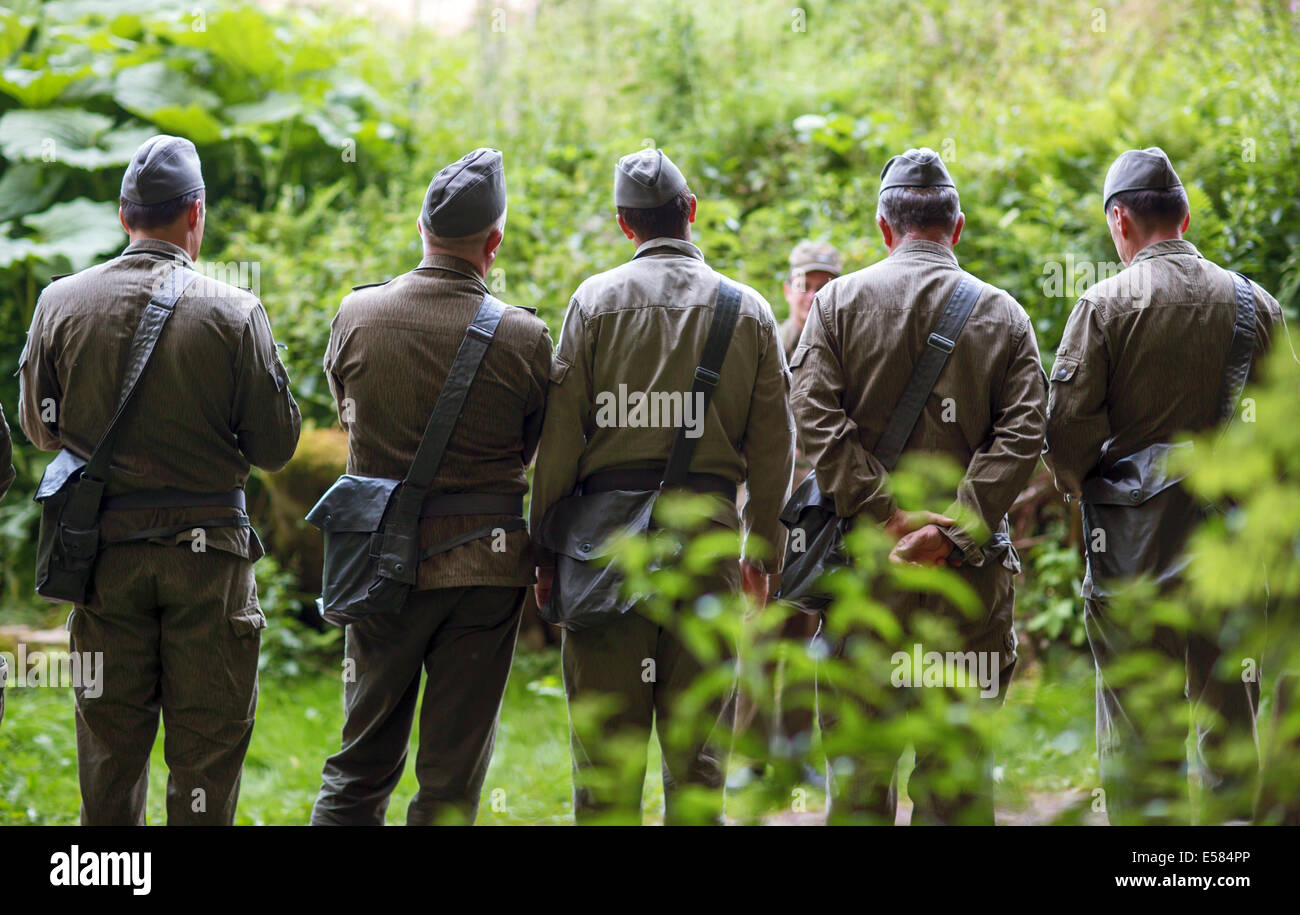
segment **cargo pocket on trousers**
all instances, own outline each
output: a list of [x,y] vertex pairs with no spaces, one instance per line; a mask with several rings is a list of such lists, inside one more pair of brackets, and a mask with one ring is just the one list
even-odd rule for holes
[[266,618],[258,606],[253,605],[230,617],[229,622],[236,637],[243,638],[257,637],[266,626]]

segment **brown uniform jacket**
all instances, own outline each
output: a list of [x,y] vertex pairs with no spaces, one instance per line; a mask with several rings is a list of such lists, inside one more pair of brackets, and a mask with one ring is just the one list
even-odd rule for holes
[[[358,287],[344,299],[333,322],[324,367],[349,443],[348,473],[399,480],[407,474],[453,359],[488,289],[472,264],[452,256],[426,256],[417,268],[386,283]],[[518,307],[506,310],[474,380],[434,482],[433,492],[526,493],[526,470],[536,449],[545,407],[552,346],[547,326],[529,309]],[[505,533],[504,545],[492,537],[475,540],[422,561],[418,574],[418,590],[474,586],[521,587],[534,581],[529,533],[518,530]],[[424,548],[510,517],[491,514],[423,518],[420,539]]]
[[[631,261],[585,280],[574,293],[567,312],[551,375],[550,398],[535,474],[531,518],[535,529],[553,503],[571,493],[577,483],[594,473],[611,469],[663,468],[679,429],[672,427],[604,427],[596,421],[595,399],[599,392],[615,392],[624,384],[628,392],[689,392],[713,315],[720,275],[709,267],[695,244],[662,237],[642,243]],[[719,475],[746,485],[747,497],[742,513],[744,530],[775,548],[765,568],[778,571],[785,530],[778,519],[790,486],[794,438],[789,402],[789,375],[771,307],[756,291],[744,286],[737,323],[690,467],[691,473]],[[745,553],[760,562],[760,550]]]
[[[1078,301],[1064,331],[1051,376],[1046,460],[1061,491],[1078,497],[1083,479],[1151,444],[1174,441],[1180,434],[1202,431],[1215,425],[1236,310],[1232,274],[1201,256],[1194,245],[1181,239],[1157,242],[1140,251],[1128,268],[1088,289]],[[1255,283],[1257,356],[1268,350],[1274,327],[1282,321],[1279,304]]]
[[[251,465],[277,471],[293,456],[300,430],[300,416],[263,307],[253,294],[200,274],[178,300],[143,375],[114,452],[106,495],[167,488],[199,493],[217,493],[244,487]],[[120,257],[51,283],[40,296],[20,364],[21,394],[19,418],[25,434],[42,450],[65,448],[87,459],[115,410],[129,344],[156,282],[177,262],[195,266],[183,249],[164,241],[145,239],[130,244]],[[109,541],[141,531],[240,514],[233,508],[170,508],[104,511],[101,533]],[[218,527],[207,531],[206,545],[254,560],[262,555],[262,547],[250,528]],[[188,531],[168,542],[192,544]]]
[[[866,515],[883,523],[897,507],[886,485],[888,474],[872,452],[928,338],[963,274],[951,249],[936,243],[915,239],[901,244],[889,257],[869,267],[833,280],[818,292],[792,364],[794,376],[793,402],[801,446],[816,469],[819,487],[834,498],[840,516]],[[965,471],[955,501],[974,520],[948,530],[951,538],[966,554],[968,565],[980,565],[979,540],[998,529],[1009,508],[1030,477],[1041,453],[1045,422],[1046,387],[1032,324],[1022,307],[1006,292],[986,284],[906,446],[906,451],[946,455]]]

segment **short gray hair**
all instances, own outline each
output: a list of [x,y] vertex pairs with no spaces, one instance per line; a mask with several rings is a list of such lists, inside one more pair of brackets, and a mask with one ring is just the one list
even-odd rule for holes
[[455,252],[477,254],[482,248],[490,234],[494,231],[504,232],[504,228],[506,223],[507,211],[503,210],[500,216],[491,224],[471,235],[459,237],[443,237],[432,234],[426,222],[425,225],[427,242],[432,246]]
[[895,233],[904,235],[911,231],[921,231],[933,229],[955,230],[960,212],[960,201],[956,189],[951,187],[928,187],[924,188],[892,187],[881,192],[878,199],[877,218],[886,222]]

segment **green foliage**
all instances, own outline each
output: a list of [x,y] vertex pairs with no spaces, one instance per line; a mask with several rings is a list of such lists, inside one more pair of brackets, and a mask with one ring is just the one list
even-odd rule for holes
[[[185,133],[199,144],[209,196],[205,259],[258,265],[260,286],[306,419],[323,427],[335,421],[320,365],[331,319],[348,288],[408,270],[421,256],[413,222],[430,175],[477,144],[505,150],[511,207],[505,243],[489,283],[504,299],[537,307],[556,334],[570,293],[584,277],[622,262],[631,252],[613,221],[609,175],[617,156],[650,142],[672,153],[701,199],[695,236],[712,264],[759,289],[784,316],[779,284],[791,243],[802,237],[829,237],[855,269],[885,255],[874,226],[877,173],[888,155],[926,144],[943,153],[960,187],[968,227],[957,250],[967,268],[1014,294],[1032,316],[1048,360],[1076,295],[1115,257],[1101,216],[1099,185],[1112,156],[1127,146],[1163,145],[1178,165],[1194,208],[1190,236],[1206,256],[1252,275],[1293,315],[1300,300],[1300,199],[1294,167],[1300,116],[1295,12],[1270,1],[1078,5],[1071,2],[894,0],[859,5],[828,2],[646,3],[543,3],[495,32],[483,18],[461,35],[334,14],[262,10],[253,4],[161,5],[151,0],[10,0],[0,11],[0,397],[15,404],[17,359],[37,296],[50,277],[108,257],[125,242],[114,215],[121,170],[138,140],[154,132]],[[1238,423],[1192,478],[1208,495],[1232,497],[1238,508],[1207,524],[1193,572],[1194,600],[1154,602],[1151,614],[1175,624],[1215,618],[1234,600],[1296,596],[1295,424],[1288,421],[1297,379],[1288,366],[1259,396],[1259,423]],[[307,701],[267,691],[246,794],[288,797],[265,753],[294,757],[293,800],[253,804],[254,820],[300,819],[337,728],[337,684],[312,669],[338,641],[291,622],[300,597],[284,569],[264,561],[258,575],[271,626],[265,639],[268,680],[301,690]],[[1088,787],[1087,703],[1043,684],[1007,727],[1004,740],[1026,752],[1007,778],[1030,793],[1049,769],[1060,784]],[[1027,552],[1018,615],[1039,638],[1082,644],[1078,557],[1054,521]],[[32,602],[33,489],[46,461],[17,434],[18,481],[0,512],[0,585],[7,621],[48,622],[58,613]],[[542,716],[554,730],[541,747],[507,714],[498,755],[522,770],[533,752],[562,774],[528,787],[526,821],[564,816],[562,712],[550,669],[529,692],[516,671],[506,706]],[[686,547],[672,535],[636,545],[634,568],[665,595],[686,595],[696,571],[735,551],[734,536],[717,531]],[[864,590],[881,569],[879,545],[863,534],[857,575],[837,576],[843,613],[891,640],[902,636],[900,622]],[[702,656],[720,663],[728,640],[743,640],[740,606],[702,603],[684,635]],[[29,766],[68,767],[70,733],[44,741],[31,737]],[[922,466],[901,481],[900,499],[919,508],[946,477]],[[30,777],[3,800],[5,820],[22,820],[46,802]],[[803,644],[782,645],[791,678],[809,680],[814,659]],[[924,574],[899,584],[960,594],[950,576]],[[1284,745],[1295,715],[1280,712],[1272,731]],[[695,522],[684,508],[667,526],[687,532]]]

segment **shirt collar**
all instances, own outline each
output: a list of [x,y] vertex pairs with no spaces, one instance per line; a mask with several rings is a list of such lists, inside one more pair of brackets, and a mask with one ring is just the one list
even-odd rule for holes
[[436,254],[425,255],[416,269],[421,270],[433,269],[446,271],[465,276],[473,280],[486,291],[487,288],[483,278],[473,264],[461,258],[450,255]]
[[900,243],[895,249],[890,256],[895,258],[902,257],[909,259],[916,258],[931,260],[937,257],[943,261],[954,265],[958,263],[956,256],[951,247],[940,243],[922,239],[909,239]]
[[181,262],[192,269],[194,262],[183,248],[164,240],[152,238],[142,238],[130,243],[123,251],[123,256],[142,253],[157,254]]
[[645,241],[637,247],[633,259],[658,251],[666,251],[677,254],[692,257],[704,262],[704,256],[698,247],[689,241],[667,237],[660,237]]
[[1133,258],[1131,263],[1136,263],[1140,261],[1156,257],[1172,255],[1189,255],[1201,258],[1200,252],[1193,244],[1183,239],[1167,239],[1150,244],[1137,253]]

